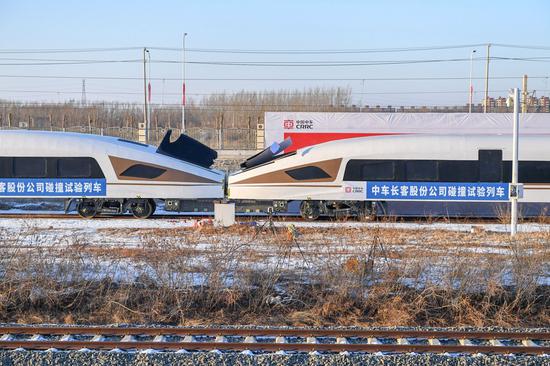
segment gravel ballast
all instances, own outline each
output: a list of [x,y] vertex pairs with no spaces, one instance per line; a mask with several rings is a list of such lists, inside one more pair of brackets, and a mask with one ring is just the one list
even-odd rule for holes
[[214,352],[196,353],[137,353],[115,352],[49,351],[18,351],[0,351],[0,364],[5,365],[63,365],[67,366],[106,365],[183,365],[187,366],[238,365],[259,365],[263,366],[296,365],[336,366],[375,365],[417,366],[430,365],[458,366],[473,365],[477,366],[492,365],[550,365],[550,356],[530,356],[462,355],[458,356],[450,355],[416,354],[390,355],[318,355],[302,354],[284,355],[276,354],[248,355],[236,353],[219,354]]

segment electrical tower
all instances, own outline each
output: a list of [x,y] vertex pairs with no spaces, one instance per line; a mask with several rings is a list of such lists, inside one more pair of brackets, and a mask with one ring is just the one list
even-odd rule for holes
[[84,106],[86,105],[86,90],[85,79],[83,79],[82,82],[82,90],[81,101],[81,105]]

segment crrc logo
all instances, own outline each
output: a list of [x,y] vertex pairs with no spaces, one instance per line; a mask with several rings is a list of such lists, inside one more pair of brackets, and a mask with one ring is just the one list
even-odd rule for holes
[[351,193],[363,193],[364,189],[362,186],[346,186],[345,185],[344,190],[346,194]]
[[284,120],[284,129],[293,129],[294,127],[294,120]]

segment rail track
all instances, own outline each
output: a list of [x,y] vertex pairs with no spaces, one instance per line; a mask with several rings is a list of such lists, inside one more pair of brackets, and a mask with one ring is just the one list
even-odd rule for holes
[[359,329],[257,328],[195,328],[113,327],[46,326],[0,326],[0,349],[9,350],[17,349],[34,350],[96,350],[101,351],[116,350],[134,352],[149,350],[165,352],[198,352],[202,351],[243,352],[252,354],[277,352],[282,353],[310,352],[329,353],[424,353],[475,354],[505,354],[550,355],[550,332],[501,332],[422,330],[377,330]]

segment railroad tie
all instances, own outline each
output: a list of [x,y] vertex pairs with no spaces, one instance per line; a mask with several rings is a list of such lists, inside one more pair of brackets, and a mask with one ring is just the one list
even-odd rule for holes
[[216,335],[215,342],[220,343],[226,343],[227,341],[227,340],[226,336],[220,335],[218,335],[217,337]]
[[255,336],[247,336],[246,338],[245,336],[244,343],[257,343],[257,340]]
[[459,338],[459,341],[460,345],[467,346],[471,346],[475,345],[470,341],[472,340],[466,339],[461,338],[460,340]]
[[[182,342],[185,343],[195,343],[196,341],[196,340],[195,336],[191,335],[185,335],[183,338]],[[175,352],[177,353],[189,353],[189,351],[183,348],[177,351]]]
[[13,340],[13,336],[10,334],[4,334],[0,337],[0,341],[8,341]]
[[196,342],[196,340],[194,336],[192,335],[186,335],[185,337],[184,335],[183,342],[186,343],[192,343]]
[[125,335],[121,340],[121,342],[136,342],[137,340],[135,336],[133,335],[127,334],[129,335]]
[[62,341],[71,341],[75,340],[73,336],[74,335],[68,334],[63,335],[59,340]]
[[[336,340],[336,344],[350,344],[347,338],[345,337],[337,337]],[[345,356],[349,356],[351,354],[347,351],[342,351],[338,354]]]
[[166,336],[162,335],[156,335],[153,340],[153,342],[166,342]]
[[[255,336],[246,336],[244,340],[244,343],[248,343],[249,344],[253,343],[257,343],[257,340]],[[250,350],[246,349],[248,350],[245,350],[241,351],[241,354],[251,356],[255,354]]]
[[523,341],[522,339],[522,345],[528,347],[540,347],[540,345],[539,345],[532,340],[528,339],[524,339]]
[[340,337],[336,338],[336,343],[339,344],[349,344],[349,342],[347,338],[345,337]]
[[[282,336],[277,336],[275,339],[275,343],[285,344],[288,343],[286,337]],[[284,355],[288,354],[287,353],[287,352],[283,350],[278,350],[280,351],[275,352],[275,354]]]
[[30,339],[30,341],[42,341],[46,340],[46,338],[40,334],[34,334]]

